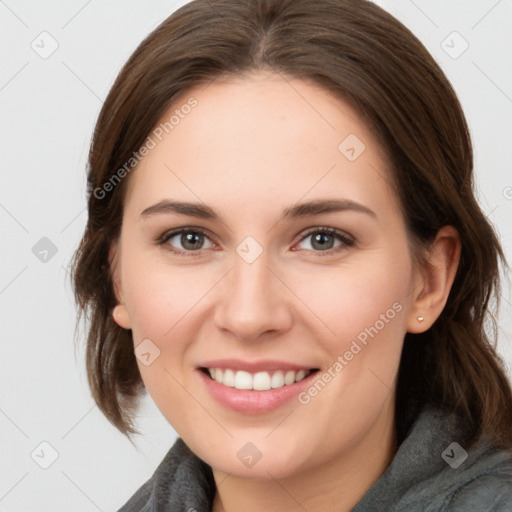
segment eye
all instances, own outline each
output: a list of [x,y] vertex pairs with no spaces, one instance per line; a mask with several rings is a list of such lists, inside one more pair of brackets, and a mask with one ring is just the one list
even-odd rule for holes
[[[163,246],[168,250],[178,255],[191,256],[198,256],[203,249],[212,249],[215,245],[207,234],[203,229],[187,227],[188,228],[181,228],[166,232],[156,241],[157,245]],[[291,250],[299,250],[304,249],[319,253],[319,255],[329,255],[354,245],[355,241],[351,236],[344,232],[333,228],[325,227],[317,227],[308,231],[301,239],[299,245],[310,238],[309,247],[295,248]]]
[[[306,247],[307,250],[312,250],[315,252],[321,252],[327,254],[331,254],[347,247],[351,247],[355,244],[355,240],[350,236],[344,232],[333,228],[323,227],[321,228],[315,228],[307,232],[301,239],[300,243],[301,243],[311,238],[309,244],[310,248]],[[337,240],[338,245],[335,245]]]
[[[171,251],[178,254],[190,256],[194,256],[203,249],[212,248],[214,245],[206,234],[206,232],[198,228],[180,228],[163,234],[157,241],[158,244],[164,246]],[[209,241],[210,245],[205,247],[205,241]],[[181,244],[182,249],[179,248]]]

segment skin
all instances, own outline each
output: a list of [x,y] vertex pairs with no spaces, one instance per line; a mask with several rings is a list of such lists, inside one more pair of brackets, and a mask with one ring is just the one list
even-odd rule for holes
[[[189,89],[162,117],[163,121],[192,95],[199,104],[151,151],[129,178],[121,234],[110,253],[119,305],[114,309],[114,320],[125,329],[132,329],[135,348],[147,338],[158,347],[160,354],[148,367],[137,360],[145,386],[157,406],[185,443],[212,467],[217,486],[213,511],[350,510],[385,470],[395,453],[393,414],[396,376],[405,332],[422,332],[430,327],[444,307],[459,262],[460,244],[456,231],[448,226],[440,231],[428,254],[433,270],[414,264],[405,222],[393,189],[386,157],[374,135],[346,103],[314,84],[261,71]],[[305,405],[293,399],[275,411],[254,415],[235,412],[215,402],[195,369],[201,361],[230,357],[245,360],[277,359],[327,371],[359,335],[397,302],[402,308],[322,390]],[[371,209],[375,215],[349,210],[295,219],[282,219],[282,211],[298,202],[325,199],[348,199]],[[222,220],[203,219],[166,212],[143,217],[140,212],[164,199],[205,203],[217,212]],[[198,241],[195,256],[174,254],[168,247],[190,252],[177,235],[162,246],[154,242],[171,228],[204,228],[209,234]],[[355,241],[351,246],[333,237],[324,248],[314,243],[315,231],[301,241],[307,230],[326,226],[343,231]],[[337,148],[349,134],[355,134],[367,147],[352,163]],[[236,253],[236,248],[247,236],[253,237],[264,252],[251,264]],[[263,454],[253,467],[245,467],[236,454],[249,441]]]

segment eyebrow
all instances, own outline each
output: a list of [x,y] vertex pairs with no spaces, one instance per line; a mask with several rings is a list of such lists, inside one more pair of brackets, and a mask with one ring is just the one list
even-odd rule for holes
[[[292,219],[313,216],[328,213],[347,211],[353,211],[366,214],[377,219],[376,213],[369,208],[357,202],[346,199],[320,199],[294,205],[288,208],[283,211],[282,219]],[[169,214],[169,213],[194,217],[211,220],[221,220],[221,217],[213,209],[202,203],[196,203],[171,200],[161,200],[161,201],[147,208],[141,212],[140,217],[145,218],[159,214]]]

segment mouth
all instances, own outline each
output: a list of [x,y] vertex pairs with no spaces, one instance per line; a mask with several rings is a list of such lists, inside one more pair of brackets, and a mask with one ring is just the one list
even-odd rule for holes
[[224,408],[240,413],[252,415],[270,413],[287,405],[293,404],[293,400],[305,389],[310,386],[320,368],[307,366],[300,363],[292,363],[282,359],[250,361],[244,358],[236,359],[231,358],[203,361],[195,368],[209,396]]
[[198,368],[210,379],[223,386],[239,390],[266,391],[288,387],[300,382],[319,370],[318,368],[286,369],[282,369],[252,372],[230,368],[205,367]]

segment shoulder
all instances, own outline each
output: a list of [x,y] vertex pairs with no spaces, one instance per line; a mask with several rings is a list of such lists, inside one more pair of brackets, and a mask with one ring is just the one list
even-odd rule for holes
[[369,505],[385,502],[385,510],[398,512],[512,512],[512,451],[504,450],[496,446],[493,440],[484,436],[472,443],[468,441],[467,433],[455,415],[430,408],[425,410],[414,424],[388,469],[363,500],[362,506],[358,512],[373,510]]
[[[419,510],[433,512],[512,512],[512,452],[498,449],[488,442],[481,442],[468,451],[467,459],[459,466],[455,467],[446,466],[438,473],[427,480],[420,483],[409,491],[408,510]],[[398,510],[403,510],[399,505]]]
[[[497,451],[491,456],[491,460],[486,469],[481,472],[470,476],[465,483],[453,491],[446,501],[446,510],[450,512],[512,512],[512,455],[508,452],[503,452]],[[495,463],[491,464],[493,458]]]
[[152,479],[150,479],[141,486],[131,497],[117,512],[149,512],[151,504],[151,496],[153,485]]
[[150,479],[143,484],[117,512],[148,512],[165,507],[165,510],[194,510],[201,512],[209,510],[213,497],[215,485],[211,468],[194,454],[190,450],[180,437],[178,438],[154,472]]

